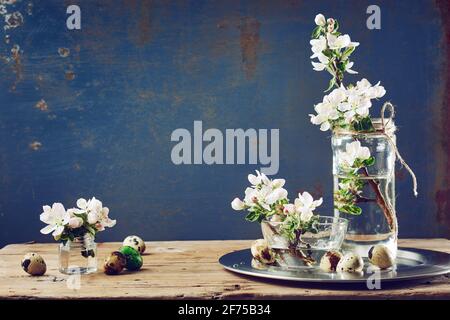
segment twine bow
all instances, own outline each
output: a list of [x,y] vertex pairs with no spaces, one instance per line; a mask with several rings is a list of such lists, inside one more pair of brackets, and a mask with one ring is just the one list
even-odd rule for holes
[[[382,132],[386,137],[391,146],[394,150],[396,155],[400,162],[407,170],[411,176],[413,181],[413,192],[415,197],[419,196],[418,195],[417,188],[417,179],[413,171],[400,154],[397,147],[390,134],[390,131],[388,125],[390,121],[391,121],[395,114],[395,109],[391,102],[385,102],[381,110],[381,118]],[[385,112],[389,107],[390,115],[388,119],[385,123]]]

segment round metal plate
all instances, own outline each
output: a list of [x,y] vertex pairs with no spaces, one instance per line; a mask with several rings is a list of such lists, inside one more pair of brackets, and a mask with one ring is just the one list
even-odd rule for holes
[[367,269],[371,264],[365,261],[365,267],[362,273],[358,274],[352,273],[327,273],[322,271],[316,267],[307,267],[300,269],[289,269],[272,266],[264,266],[261,269],[252,267],[252,256],[249,249],[237,251],[226,254],[219,259],[219,263],[226,269],[238,273],[263,278],[304,282],[341,283],[365,283],[369,278],[373,279],[375,271],[379,273],[378,275],[381,281],[393,281],[414,280],[442,275],[450,273],[450,254],[428,250],[411,248],[400,248],[397,255],[396,266],[389,270],[381,270],[373,268]]

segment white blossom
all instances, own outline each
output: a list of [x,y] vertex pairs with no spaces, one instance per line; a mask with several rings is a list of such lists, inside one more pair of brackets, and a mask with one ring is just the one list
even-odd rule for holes
[[248,179],[252,186],[245,189],[245,195],[243,200],[236,198],[232,201],[231,205],[234,210],[241,210],[253,207],[260,207],[270,212],[272,205],[279,201],[287,198],[288,192],[283,187],[285,183],[285,179],[277,179],[271,180],[264,174],[256,170],[256,175],[250,174],[248,175]]
[[310,58],[312,59],[324,54],[322,53],[326,48],[327,50],[327,42],[326,38],[322,35],[317,39],[314,39],[310,40],[311,48],[311,49],[313,53]]
[[357,159],[361,160],[365,160],[370,158],[371,156],[369,148],[361,146],[360,141],[354,141],[346,144],[346,150],[338,152],[338,162],[340,166],[345,168],[349,168],[353,167],[354,163]]
[[323,203],[323,198],[317,199],[319,200],[314,200],[310,193],[306,192],[298,193],[298,198],[294,199],[294,204],[288,204],[284,205],[284,213],[289,214],[298,214],[301,221],[308,222],[314,214],[313,211],[319,206]]
[[327,67],[329,63],[329,59],[324,54],[320,53],[319,53],[317,57],[319,61],[319,62],[312,61],[313,69],[313,70],[318,71],[322,71]]
[[266,185],[270,183],[270,179],[263,173],[260,173],[257,169],[256,171],[257,175],[249,174],[248,177],[248,181],[254,186],[256,186],[260,184],[266,184]]
[[241,200],[239,198],[235,198],[231,203],[232,208],[235,210],[239,211],[245,209],[245,203]]
[[88,223],[95,226],[98,231],[103,231],[105,227],[112,227],[116,224],[116,220],[109,219],[109,208],[103,206],[101,201],[94,197],[86,201],[85,199],[81,198],[77,200],[77,205],[79,209],[75,209],[77,213],[86,213]]
[[43,212],[40,216],[40,220],[48,225],[39,231],[44,234],[48,234],[52,232],[53,237],[59,237],[63,232],[65,227],[68,223],[70,219],[70,214],[65,210],[64,206],[60,203],[53,203],[52,207],[48,206],[43,206]]
[[331,125],[330,121],[335,120],[339,118],[338,107],[346,98],[346,91],[344,87],[339,88],[335,89],[328,95],[324,96],[323,101],[315,106],[315,110],[317,113],[317,115],[310,114],[312,124],[321,125],[320,130],[322,131],[326,131],[330,129]]
[[319,26],[325,26],[326,22],[326,20],[323,14],[317,14],[314,21],[315,21],[315,24]]
[[357,82],[356,86],[351,86],[347,88],[342,86],[333,90],[330,94],[324,96],[323,101],[315,106],[316,115],[310,114],[311,122],[316,125],[320,125],[322,131],[326,131],[333,127],[332,126],[334,121],[339,120],[341,124],[349,125],[359,119],[369,116],[369,110],[373,104],[370,100],[380,98],[385,95],[386,92],[383,86],[381,86],[379,82],[373,87],[367,79],[363,79]]

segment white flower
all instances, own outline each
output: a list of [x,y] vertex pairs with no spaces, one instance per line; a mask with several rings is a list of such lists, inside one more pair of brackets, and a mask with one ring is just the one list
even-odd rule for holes
[[77,200],[77,205],[79,209],[73,209],[78,213],[86,213],[87,217],[88,224],[95,225],[98,231],[103,231],[105,227],[112,227],[116,224],[116,220],[111,220],[108,215],[109,215],[109,210],[107,207],[103,207],[102,202],[94,197],[86,201],[85,199],[81,198]]
[[235,210],[239,211],[245,209],[245,203],[238,198],[235,198],[231,203],[232,208]]
[[339,88],[335,89],[328,95],[324,96],[323,102],[316,105],[315,108],[317,115],[310,114],[312,124],[321,125],[320,130],[322,131],[326,131],[330,129],[331,125],[330,121],[335,120],[339,118],[338,107],[340,103],[346,99],[346,91],[344,87]]
[[327,47],[327,42],[326,38],[322,35],[317,39],[314,39],[310,40],[311,48],[313,54],[310,58],[312,59],[324,54],[322,53]]
[[321,26],[325,26],[326,22],[326,20],[323,14],[317,14],[314,20],[316,25]]
[[284,205],[283,212],[288,215],[292,215],[294,214],[298,215],[301,221],[308,222],[311,218],[313,216],[313,212],[316,208],[322,204],[323,200],[321,197],[319,200],[314,200],[312,196],[307,192],[303,192],[303,194],[299,193],[297,198],[294,200],[294,204],[288,204]]
[[274,189],[281,188],[285,185],[285,179],[273,179],[275,180],[271,181],[271,185]]
[[327,33],[327,37],[328,47],[333,50],[337,50],[342,49],[348,47],[355,47],[359,45],[359,43],[357,42],[352,42],[349,35],[347,34],[337,36],[332,34],[333,33]]
[[83,224],[83,219],[79,217],[73,217],[69,220],[68,224],[71,229],[75,229],[80,228]]
[[287,190],[286,190],[283,188],[274,188],[276,189],[268,190],[264,200],[266,203],[270,205],[276,203],[276,202],[286,198],[288,194]]
[[315,71],[322,71],[327,67],[329,63],[329,59],[324,54],[320,53],[319,53],[317,57],[319,61],[319,62],[312,61],[313,69]]
[[68,223],[70,219],[70,214],[65,210],[64,206],[60,203],[53,203],[52,207],[48,206],[43,206],[43,212],[40,216],[40,220],[49,225],[45,227],[39,231],[44,234],[48,234],[52,232],[52,236],[56,237],[60,236],[64,230],[64,228]]
[[294,204],[285,204],[283,208],[283,212],[286,214],[292,214],[297,213],[296,208]]
[[349,61],[346,65],[346,67],[345,71],[350,74],[358,74],[358,72],[351,69],[353,67],[354,63],[354,62]]
[[334,50],[339,49],[341,49],[346,47],[351,43],[349,35],[345,35],[337,36],[330,33],[328,33],[327,36],[327,41],[330,49]]
[[257,175],[249,174],[248,177],[248,181],[254,186],[256,186],[262,184],[267,185],[270,183],[270,179],[263,173],[260,173],[257,169],[256,171]]
[[[270,185],[263,185],[260,189],[250,188],[245,189],[245,195],[244,202],[245,206],[251,207],[259,205],[266,210],[271,210],[270,206],[280,200],[286,199],[288,194],[286,190],[280,187],[278,188],[274,188]],[[235,202],[235,206],[239,203]]]
[[106,228],[104,227],[108,227],[110,228],[115,226],[116,224],[116,220],[113,220],[109,218],[109,208],[105,207],[102,207],[99,213],[97,214],[98,218],[98,222],[95,224],[97,231],[102,231]]
[[357,159],[361,160],[365,160],[371,157],[370,151],[368,147],[362,147],[360,141],[354,141],[346,144],[346,152],[338,152],[338,161],[339,165],[343,167],[347,167],[351,168],[354,164]]
[[310,220],[313,215],[313,211],[319,206],[323,203],[323,197],[318,200],[314,200],[310,193],[309,193],[305,191],[303,194],[298,193],[298,197],[299,198],[295,199],[294,204],[298,213],[300,214],[300,220],[304,221],[306,222]]

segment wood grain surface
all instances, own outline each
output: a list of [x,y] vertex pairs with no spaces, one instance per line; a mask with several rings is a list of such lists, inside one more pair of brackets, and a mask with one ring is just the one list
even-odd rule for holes
[[[310,285],[295,284],[277,281],[266,281],[234,274],[223,269],[217,262],[220,256],[231,251],[249,248],[251,241],[247,240],[237,241],[191,241],[147,242],[148,253],[144,255],[144,266],[140,272],[125,272],[116,276],[107,276],[100,271],[95,274],[82,276],[78,290],[68,288],[68,276],[59,273],[57,269],[57,244],[15,244],[9,245],[0,250],[0,299],[102,299],[106,298],[119,299],[271,299],[367,299],[374,298],[387,299],[450,298],[450,280],[448,275],[430,279],[388,286],[384,284],[382,290],[370,290],[359,286],[326,286],[322,284]],[[41,254],[47,262],[47,274],[41,277],[31,277],[21,269],[20,264],[23,255],[28,252],[35,252]],[[400,241],[400,246],[430,249],[450,253],[450,241],[445,239],[412,239]],[[99,266],[108,254],[119,247],[120,243],[100,243],[99,248]]]

